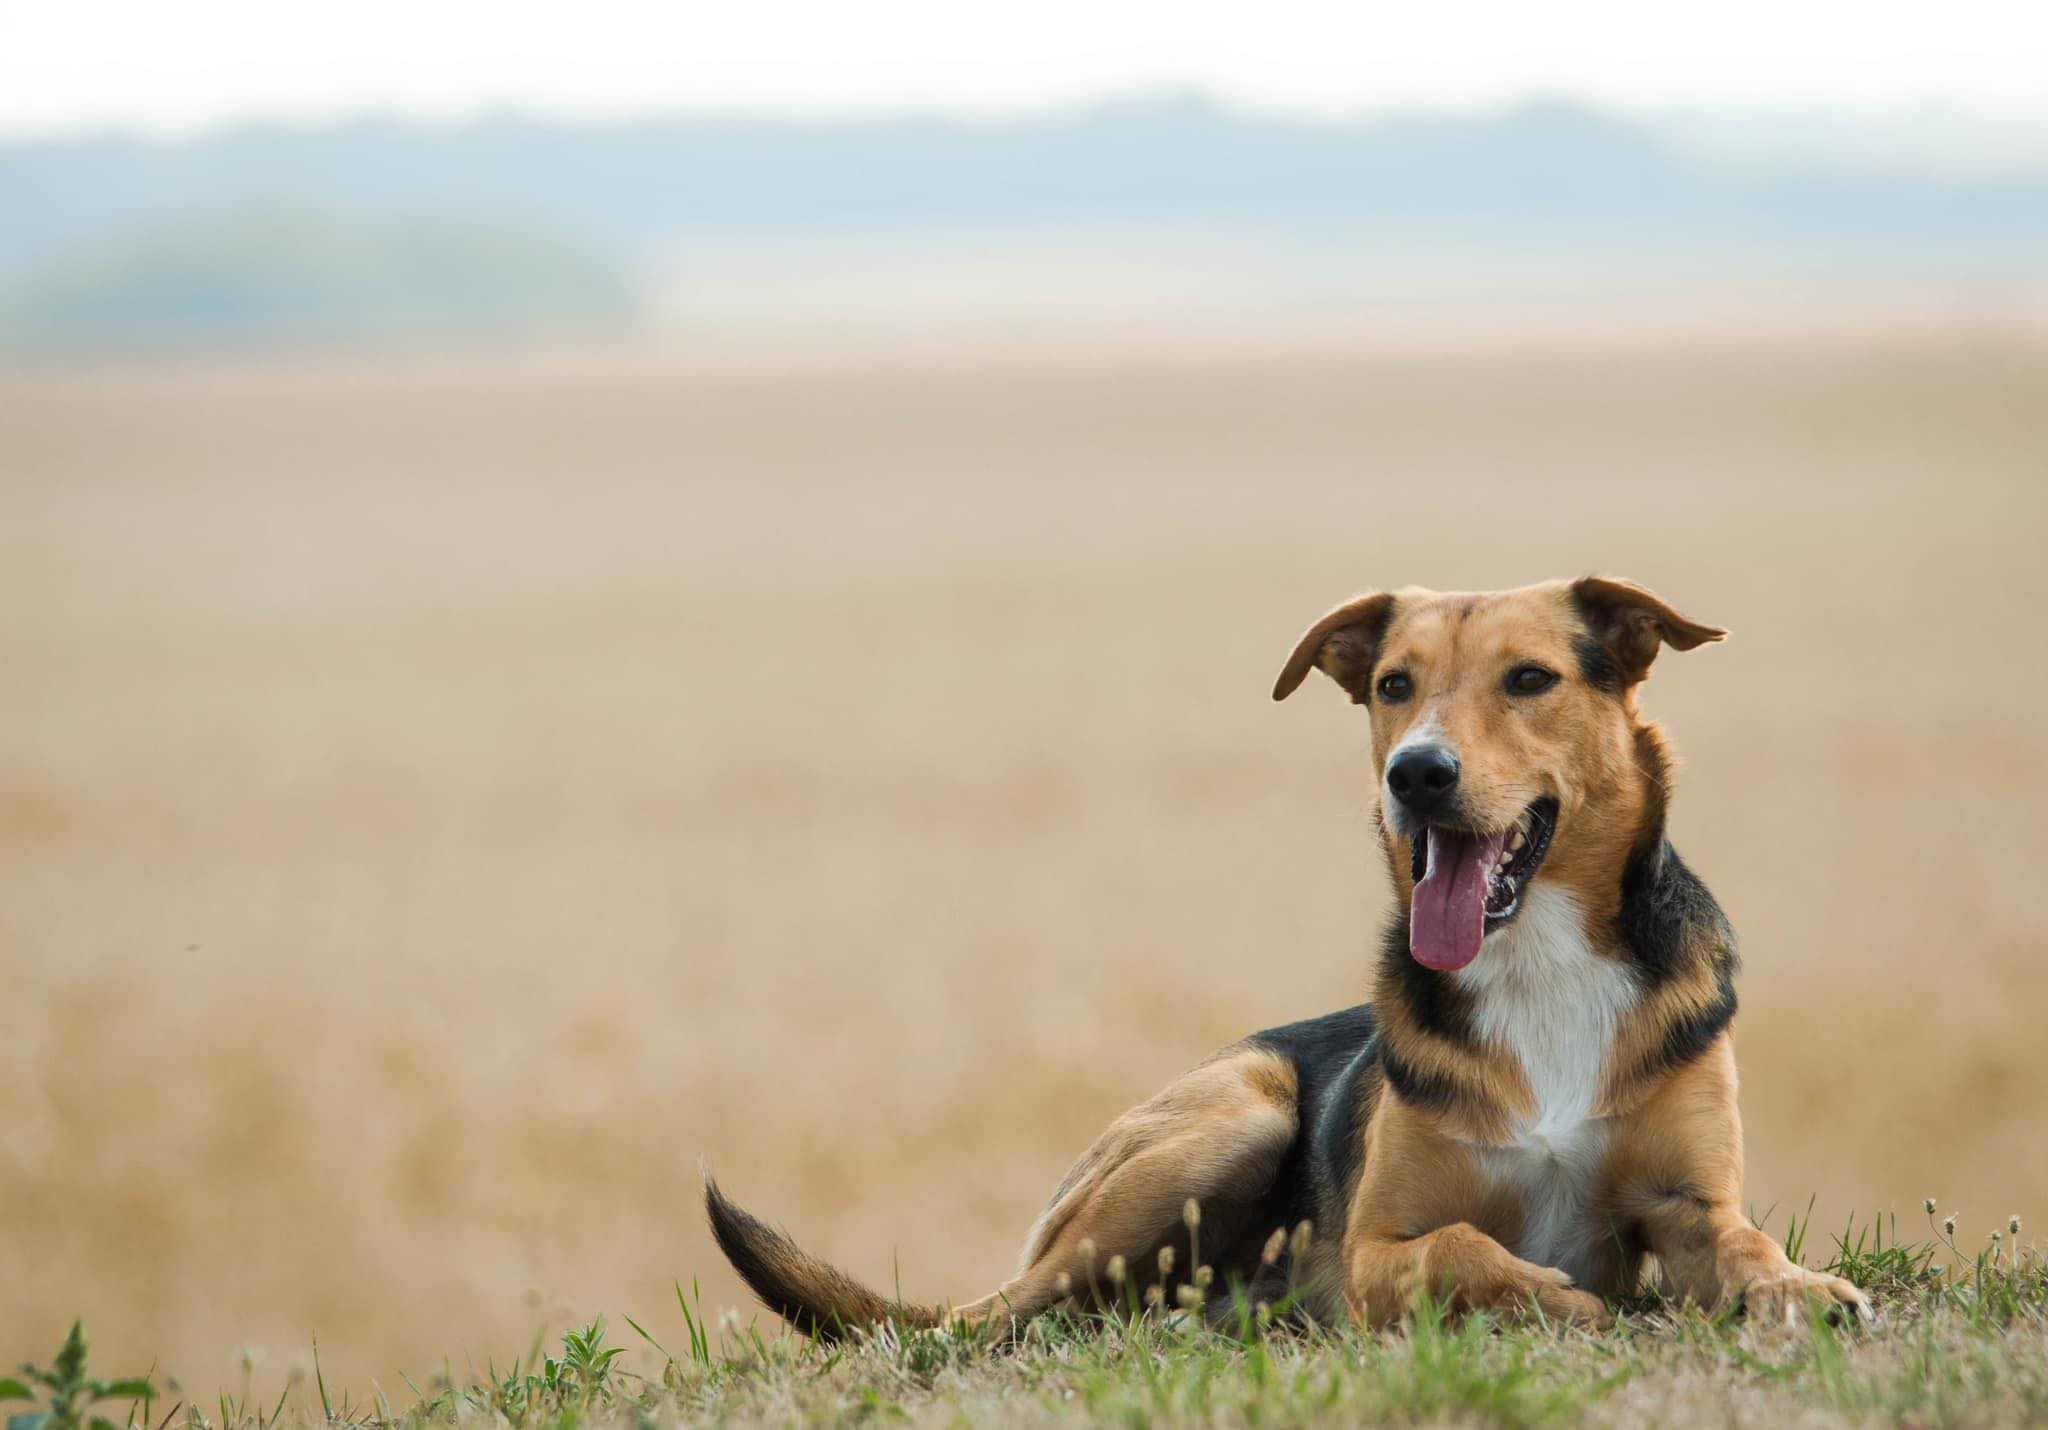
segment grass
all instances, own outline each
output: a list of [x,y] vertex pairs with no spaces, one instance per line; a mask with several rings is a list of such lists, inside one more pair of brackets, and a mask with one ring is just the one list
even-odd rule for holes
[[[413,1401],[395,1407],[380,1388],[366,1404],[331,1395],[319,1370],[267,1408],[248,1394],[218,1396],[210,1409],[181,1399],[160,1419],[148,1414],[160,1391],[147,1377],[100,1383],[86,1375],[83,1337],[76,1326],[48,1372],[30,1364],[0,1387],[16,1400],[44,1391],[49,1407],[10,1419],[9,1430],[265,1430],[281,1423],[386,1430],[485,1425],[552,1430],[582,1427],[871,1421],[960,1424],[1058,1422],[1269,1426],[1374,1423],[1512,1426],[1637,1423],[2003,1425],[2048,1420],[2048,1259],[2017,1247],[2017,1219],[1967,1253],[1928,1202],[1929,1237],[1903,1240],[1892,1217],[1848,1226],[1836,1237],[1824,1267],[1867,1286],[1881,1311],[1876,1329],[1835,1328],[1817,1315],[1802,1328],[1772,1330],[1646,1297],[1625,1307],[1615,1330],[1600,1334],[1476,1316],[1454,1321],[1428,1305],[1399,1333],[1277,1326],[1235,1297],[1235,1318],[1125,1313],[1048,1315],[1000,1346],[966,1329],[880,1327],[830,1347],[727,1314],[713,1325],[696,1294],[675,1288],[679,1334],[625,1321],[652,1354],[650,1374],[628,1368],[601,1319],[565,1333],[555,1354],[539,1347],[510,1367],[403,1380]],[[84,1414],[93,1400],[130,1400],[123,1422]],[[1785,1240],[1793,1248],[1812,1241],[1810,1221],[1794,1217]]]

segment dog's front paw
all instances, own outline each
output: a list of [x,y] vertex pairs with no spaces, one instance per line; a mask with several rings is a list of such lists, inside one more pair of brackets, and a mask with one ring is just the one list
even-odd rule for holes
[[1614,1323],[1614,1317],[1606,1302],[1599,1296],[1576,1287],[1570,1275],[1558,1269],[1520,1263],[1523,1284],[1507,1309],[1525,1312],[1532,1306],[1545,1318],[1553,1322],[1597,1330],[1610,1329]]
[[1859,1288],[1843,1278],[1794,1267],[1784,1272],[1764,1275],[1750,1282],[1740,1293],[1740,1306],[1746,1321],[1761,1327],[1803,1327],[1810,1309],[1819,1309],[1830,1325],[1871,1324],[1876,1318],[1867,1298]]
[[1545,1287],[1536,1294],[1537,1304],[1549,1320],[1595,1330],[1606,1330],[1614,1326],[1614,1315],[1606,1303],[1600,1296],[1572,1287]]

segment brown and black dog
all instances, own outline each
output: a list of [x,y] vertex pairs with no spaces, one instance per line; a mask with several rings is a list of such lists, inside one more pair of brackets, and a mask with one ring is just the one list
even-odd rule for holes
[[1115,1298],[1174,1273],[1236,1285],[1263,1302],[1291,1296],[1306,1315],[1387,1324],[1429,1293],[1455,1311],[1486,1308],[1602,1325],[1608,1297],[1637,1288],[1653,1256],[1667,1295],[1783,1322],[1816,1302],[1833,1315],[1870,1315],[1855,1285],[1798,1267],[1746,1217],[1733,1049],[1735,939],[1718,905],[1665,838],[1673,762],[1663,732],[1639,713],[1636,691],[1663,645],[1684,651],[1724,637],[1629,581],[1594,577],[1480,595],[1408,590],[1355,597],[1314,622],[1287,659],[1272,694],[1283,700],[1317,667],[1369,713],[1378,829],[1396,892],[1369,1004],[1253,1035],[1215,1055],[1116,1121],[1070,1170],[1027,1238],[1019,1274],[994,1293],[952,1311],[894,1303],[852,1282],[706,1186],[708,1212],[720,1247],[767,1306],[819,1336],[883,1320],[1013,1322],[1061,1304]]

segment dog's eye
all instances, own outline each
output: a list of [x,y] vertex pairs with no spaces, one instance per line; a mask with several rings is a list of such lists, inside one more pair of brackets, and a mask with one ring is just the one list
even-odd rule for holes
[[1410,677],[1406,672],[1396,671],[1382,676],[1375,687],[1380,698],[1390,703],[1398,703],[1405,700],[1412,692],[1413,685]]
[[1523,665],[1512,670],[1507,677],[1506,688],[1510,694],[1529,695],[1542,692],[1556,683],[1558,676],[1553,672],[1537,665]]

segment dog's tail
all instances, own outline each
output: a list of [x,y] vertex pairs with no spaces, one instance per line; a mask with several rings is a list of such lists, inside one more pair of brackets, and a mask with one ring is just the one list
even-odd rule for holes
[[794,1242],[726,1198],[711,1177],[705,1176],[705,1205],[714,1237],[725,1256],[762,1302],[805,1334],[824,1340],[836,1340],[851,1331],[888,1322],[910,1326],[937,1326],[946,1319],[942,1310],[888,1300],[798,1247]]

